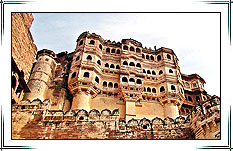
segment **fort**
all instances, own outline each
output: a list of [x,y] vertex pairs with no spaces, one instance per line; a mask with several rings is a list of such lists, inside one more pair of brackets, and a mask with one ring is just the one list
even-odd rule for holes
[[197,74],[186,75],[182,73],[178,62],[178,58],[172,49],[163,47],[155,49],[143,47],[141,43],[133,39],[124,39],[120,42],[105,40],[99,35],[88,32],[84,32],[77,38],[75,50],[71,53],[63,52],[56,54],[51,50],[45,49],[37,51],[29,30],[33,20],[32,14],[28,13],[12,13],[12,131],[12,138],[15,139],[220,139],[220,98],[216,96],[212,96],[207,93],[204,88],[205,80]]

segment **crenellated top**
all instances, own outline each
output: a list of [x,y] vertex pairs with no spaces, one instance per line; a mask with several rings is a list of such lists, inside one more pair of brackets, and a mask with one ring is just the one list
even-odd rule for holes
[[36,57],[37,60],[39,56],[43,55],[47,55],[53,58],[57,57],[56,56],[56,54],[51,50],[45,49],[41,49],[43,50],[38,51]]

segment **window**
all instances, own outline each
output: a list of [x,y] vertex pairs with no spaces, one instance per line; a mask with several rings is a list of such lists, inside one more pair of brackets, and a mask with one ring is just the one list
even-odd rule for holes
[[85,72],[83,77],[85,77],[89,78],[89,72]]
[[79,44],[80,47],[83,43],[83,40],[81,40]]
[[135,81],[132,77],[131,79],[130,77],[129,82],[135,82]]
[[151,88],[149,86],[147,89],[147,92],[151,92]]
[[105,67],[107,67],[108,69],[109,65],[108,62],[107,64],[106,62]]
[[146,55],[146,59],[149,59],[149,55]]
[[125,61],[124,60],[123,65],[128,65],[127,61]]
[[113,49],[112,48],[111,53],[115,53],[115,49]]
[[161,56],[159,54],[157,57],[157,61],[160,61],[161,60]]
[[169,69],[169,73],[173,73],[172,69]]
[[134,51],[134,48],[132,47],[130,47],[130,51]]
[[141,68],[141,64],[139,63],[137,63],[136,66],[137,67]]
[[151,74],[150,70],[147,70],[147,74]]
[[87,60],[92,60],[92,58],[89,54],[87,57]]
[[143,60],[145,57],[145,55],[143,53],[142,56]]
[[80,58],[80,56],[77,56],[76,60],[77,62]]
[[16,80],[15,76],[12,76],[11,79],[11,86],[14,90],[16,87]]
[[198,96],[196,96],[196,101],[199,102],[200,102],[200,97]]
[[185,82],[185,86],[188,87],[189,87],[189,83],[187,82]]
[[152,75],[156,75],[155,71],[152,71]]
[[99,60],[98,59],[97,64],[101,65],[101,61]]
[[171,57],[168,53],[167,55],[167,59],[171,60]]
[[135,68],[135,65],[132,61],[131,63],[130,61],[129,66],[134,66]]
[[116,82],[114,85],[114,88],[118,88],[118,84]]
[[156,89],[154,87],[152,90],[153,93],[156,93]]
[[193,83],[193,87],[196,88],[197,88],[197,83]]
[[116,69],[120,69],[120,66],[118,65],[116,65]]
[[96,75],[95,80],[98,84],[99,83],[99,79]]
[[142,84],[142,83],[141,79],[137,79],[136,82],[138,84]]
[[192,102],[192,98],[189,96],[188,95],[188,100]]
[[92,39],[89,44],[94,45],[95,43],[94,39],[93,41]]
[[165,89],[163,85],[161,88],[160,86],[160,92],[165,92]]
[[117,50],[117,54],[120,54],[120,50],[118,48]]
[[159,72],[159,75],[163,74],[163,71],[161,69]]
[[143,73],[146,73],[146,71],[147,70],[143,69]]
[[99,47],[102,51],[102,46],[103,45],[99,44]]
[[112,88],[113,87],[113,83],[111,82],[109,82],[108,87]]
[[150,60],[154,60],[154,57],[153,56],[149,57],[152,59]]
[[106,48],[106,53],[110,53],[110,48]]
[[71,79],[72,78],[76,77],[76,72],[72,73]]
[[171,85],[171,90],[176,90],[175,86],[173,85]]
[[123,46],[124,51],[125,50],[128,50],[128,46],[124,45],[126,46]]
[[138,48],[136,48],[136,52],[139,53],[140,53],[140,49]]
[[114,65],[112,64],[111,63],[110,68],[114,68]]
[[125,77],[123,77],[122,80],[122,82],[128,82],[127,78]]
[[103,87],[107,87],[107,82],[105,80],[103,83]]

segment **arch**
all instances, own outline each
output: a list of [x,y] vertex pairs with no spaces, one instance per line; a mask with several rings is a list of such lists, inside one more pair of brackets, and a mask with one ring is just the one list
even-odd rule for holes
[[136,66],[137,67],[141,68],[141,64],[139,63],[137,63]]
[[113,49],[112,48],[111,53],[115,53],[115,51],[117,50]]
[[115,68],[114,64],[112,64],[111,63],[110,68]]
[[157,61],[161,61],[161,59],[162,59],[160,55],[157,56]]
[[171,69],[169,69],[169,73],[173,73],[173,70]]
[[83,76],[84,77],[90,78],[89,77],[90,73],[89,72],[85,72]]
[[136,82],[138,84],[142,84],[142,83],[141,79],[137,79]]
[[119,54],[120,54],[120,50],[118,48],[116,53]]
[[106,53],[110,53],[110,48],[106,48]]
[[146,73],[146,71],[147,70],[143,69],[143,73]]
[[153,69],[152,74],[152,75],[156,75],[155,71]]
[[149,55],[146,55],[146,59],[149,59]]
[[145,55],[143,53],[142,56],[143,60],[145,57]]
[[77,56],[76,60],[77,62],[80,58],[80,56]]
[[99,47],[102,51],[102,46],[103,45],[99,44]]
[[95,43],[94,39],[93,41],[92,39],[89,44],[94,45]]
[[99,77],[96,76],[95,79],[96,82],[99,83]]
[[152,55],[150,56],[151,60],[154,60],[154,57]]
[[124,45],[123,48],[124,50],[128,50],[128,46]]
[[128,64],[126,60],[125,62],[124,60],[123,65],[127,65],[128,67]]
[[122,80],[122,82],[128,82],[128,79],[125,77],[123,77]]
[[167,55],[167,59],[171,60],[171,57],[168,53]]
[[118,65],[116,65],[116,69],[120,69],[120,66]]
[[151,88],[149,86],[147,89],[147,92],[151,92]]
[[161,88],[160,86],[160,92],[165,92],[165,89],[163,85]]
[[189,96],[188,95],[188,100],[192,102],[192,98]]
[[118,84],[116,82],[114,85],[114,88],[118,88]]
[[132,61],[131,63],[130,61],[129,66],[134,66],[135,68],[135,65]]
[[176,90],[175,86],[173,85],[171,85],[171,90]]
[[105,67],[109,68],[109,64],[107,63],[106,62]]
[[135,81],[132,77],[131,79],[130,77],[129,82],[135,82]]
[[79,43],[79,47],[80,46],[83,44],[83,40],[82,39]]
[[76,76],[76,72],[73,72],[71,78],[75,78]]
[[111,82],[109,82],[108,87],[112,88],[113,87],[113,83]]
[[140,53],[140,49],[138,48],[136,48],[136,53]]
[[136,51],[133,49],[135,48],[131,46],[130,49],[130,51]]
[[11,80],[11,86],[14,90],[16,87],[16,85],[17,81],[14,75],[13,77],[12,75]]
[[155,93],[156,93],[156,89],[154,88],[152,88],[152,92]]
[[147,74],[151,74],[150,70],[147,70]]
[[159,72],[159,75],[163,74],[163,71],[161,69]]
[[99,60],[98,59],[97,64],[101,65],[101,61]]
[[92,59],[91,55],[88,55],[87,58],[87,60],[92,60]]
[[103,87],[107,87],[107,82],[105,80],[103,83]]

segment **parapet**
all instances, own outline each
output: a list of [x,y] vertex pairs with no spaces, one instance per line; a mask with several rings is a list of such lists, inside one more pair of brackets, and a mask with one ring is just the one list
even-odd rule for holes
[[41,49],[43,50],[38,51],[36,57],[37,60],[39,56],[44,54],[49,56],[53,58],[57,57],[56,56],[56,54],[51,50],[45,49]]

